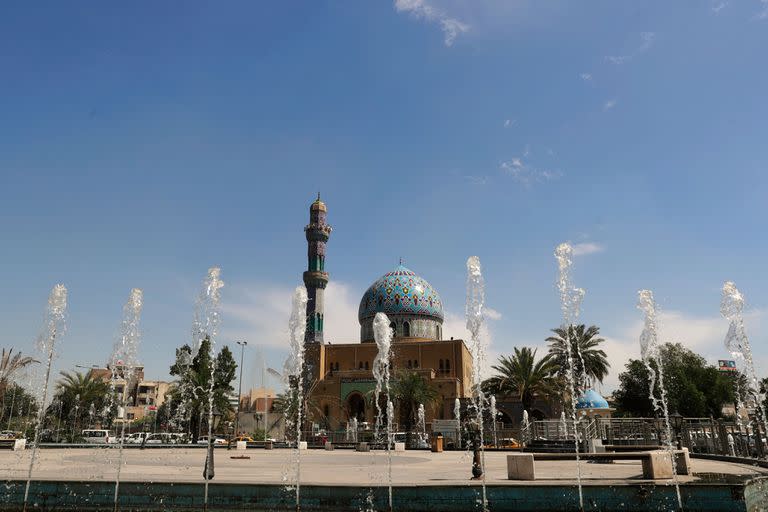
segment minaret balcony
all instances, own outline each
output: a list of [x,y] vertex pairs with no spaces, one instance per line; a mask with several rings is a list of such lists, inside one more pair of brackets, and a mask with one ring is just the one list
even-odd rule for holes
[[307,241],[316,241],[327,242],[331,233],[332,229],[330,225],[322,225],[313,223],[305,226],[305,230]]
[[319,271],[305,271],[303,274],[303,280],[306,287],[312,287],[324,289],[329,281],[329,275],[327,272]]

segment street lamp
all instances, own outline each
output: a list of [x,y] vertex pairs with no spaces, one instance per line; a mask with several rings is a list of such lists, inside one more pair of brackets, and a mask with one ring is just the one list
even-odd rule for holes
[[684,420],[683,416],[677,412],[671,414],[669,418],[676,433],[677,449],[682,449],[682,445],[681,432],[683,426]]
[[[242,379],[243,363],[244,349],[247,345],[247,341],[236,341],[237,344],[241,346],[241,353],[239,383],[238,394],[237,398],[238,398],[236,414],[234,432],[235,437],[237,437],[239,430],[239,421],[241,401],[242,391]],[[232,439],[230,438],[228,445],[228,450],[231,450],[231,445]]]

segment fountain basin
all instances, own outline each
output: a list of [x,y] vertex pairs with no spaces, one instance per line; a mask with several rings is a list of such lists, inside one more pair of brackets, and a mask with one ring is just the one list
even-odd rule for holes
[[[29,503],[39,511],[67,510],[90,511],[113,511],[114,483],[107,481],[63,481],[46,480],[32,482]],[[643,483],[629,483],[618,485],[583,484],[585,510],[616,511],[645,511],[674,510],[677,504],[674,486]],[[203,510],[203,483],[144,482],[120,482],[119,510],[144,511],[180,511]],[[543,484],[539,485],[486,486],[490,509],[495,512],[536,512],[576,510],[578,506],[578,491],[574,485]],[[295,496],[280,485],[217,483],[210,482],[208,491],[209,501],[208,510],[225,511],[268,511],[295,510]],[[393,488],[393,509],[401,512],[456,511],[474,510],[481,491],[479,485],[400,485]],[[744,483],[714,484],[681,484],[681,492],[685,511],[745,511]],[[303,511],[360,511],[370,487],[301,485],[301,507]],[[0,511],[22,511],[25,481],[7,481],[0,504]],[[387,510],[387,488],[374,486],[374,505],[377,510]]]

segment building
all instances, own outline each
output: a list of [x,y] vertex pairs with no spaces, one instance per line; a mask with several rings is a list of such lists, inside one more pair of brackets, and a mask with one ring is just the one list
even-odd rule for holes
[[125,366],[119,365],[112,367],[108,365],[103,368],[93,368],[89,370],[89,374],[92,378],[101,380],[108,383],[114,387],[116,398],[119,404],[125,402],[125,410],[119,405],[117,417],[114,422],[115,425],[122,425],[124,421],[130,423],[143,418],[153,412],[164,403],[171,384],[165,381],[153,380],[144,380],[144,366],[135,366],[132,373],[127,371]]
[[253,388],[240,396],[240,411],[244,413],[247,412],[255,412],[262,413],[265,411],[271,411],[273,403],[276,397],[275,389],[262,387],[260,388]]
[[[394,335],[392,346],[392,375],[404,371],[417,372],[438,394],[438,403],[426,409],[426,421],[453,418],[454,401],[471,397],[472,358],[463,340],[443,339],[443,305],[438,293],[426,280],[401,264],[375,281],[364,293],[359,306],[360,341],[352,343],[331,343],[324,339],[324,291],[330,276],[325,270],[326,245],[332,229],[327,223],[327,207],[318,197],[310,206],[310,221],[305,230],[308,247],[308,269],[303,275],[308,294],[305,353],[310,401],[313,405],[308,412],[311,420],[323,428],[342,429],[352,417],[373,425],[377,408],[371,404],[370,395],[376,384],[372,370],[377,351],[373,333],[373,319],[378,312],[388,315]],[[403,419],[395,417],[395,424]]]

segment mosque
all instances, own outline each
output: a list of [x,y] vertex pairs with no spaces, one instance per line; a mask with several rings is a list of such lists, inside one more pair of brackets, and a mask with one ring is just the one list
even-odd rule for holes
[[392,353],[393,376],[404,370],[418,373],[437,393],[437,403],[425,410],[426,421],[452,418],[455,399],[471,398],[472,358],[464,341],[459,339],[443,339],[442,329],[444,318],[443,305],[439,294],[429,282],[401,264],[375,281],[362,296],[359,307],[360,339],[357,343],[330,343],[323,339],[324,291],[330,276],[325,270],[326,245],[332,230],[327,221],[327,208],[319,197],[310,205],[310,220],[305,230],[308,247],[308,270],[302,275],[308,294],[305,355],[309,380],[310,419],[324,428],[343,429],[351,418],[357,418],[358,422],[373,424],[377,409],[370,399],[370,392],[376,387],[372,369],[377,350],[373,333],[373,321],[376,313],[383,312],[390,319],[393,332]]
[[[428,424],[437,419],[453,419],[455,400],[470,400],[473,367],[471,354],[462,339],[443,339],[444,310],[440,295],[429,282],[401,264],[375,281],[363,294],[359,307],[360,340],[356,343],[329,343],[324,338],[324,292],[330,277],[325,270],[326,246],[333,228],[327,223],[327,208],[319,196],[310,206],[310,219],[305,231],[308,248],[308,269],[302,275],[308,294],[305,351],[310,406],[309,419],[323,428],[336,430],[345,428],[350,419],[357,418],[358,422],[372,424],[375,420],[376,408],[369,398],[374,387],[373,364],[377,351],[373,331],[373,321],[377,312],[386,313],[393,333],[392,352],[392,375],[403,371],[416,372],[436,391],[437,403],[425,409],[425,419]],[[577,408],[583,416],[610,417],[613,410],[603,398],[592,389],[578,400]],[[497,397],[498,420],[505,424],[519,424],[524,408],[518,397]],[[531,419],[560,418],[562,403],[537,396],[530,411]],[[402,424],[402,418],[395,418],[393,422]]]

